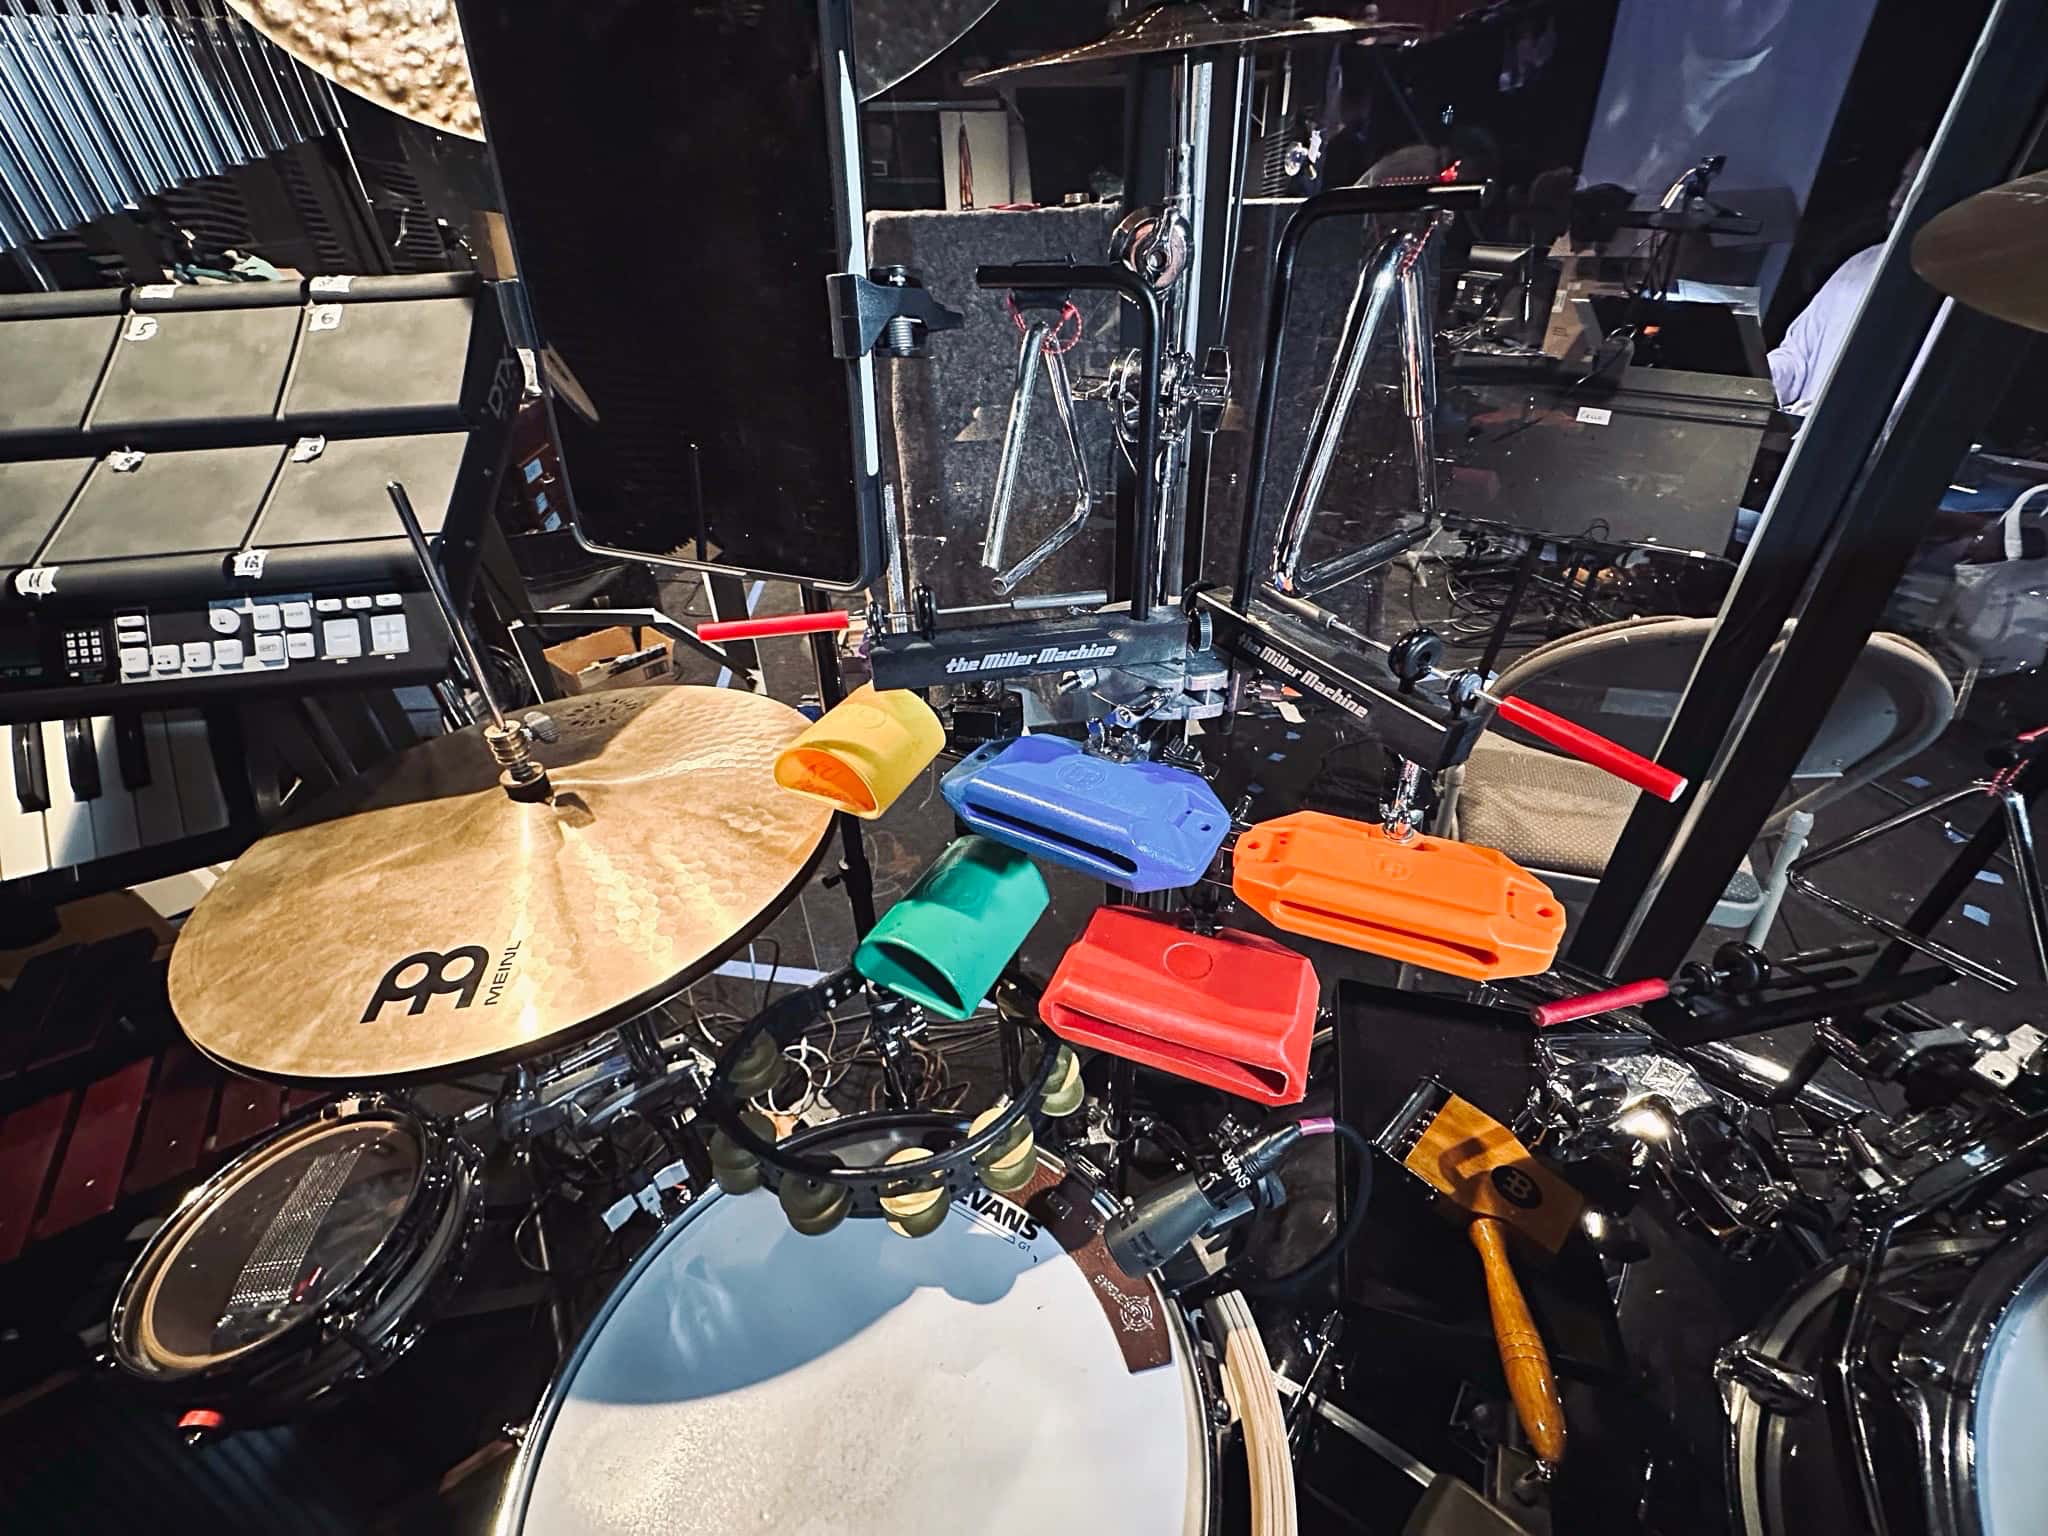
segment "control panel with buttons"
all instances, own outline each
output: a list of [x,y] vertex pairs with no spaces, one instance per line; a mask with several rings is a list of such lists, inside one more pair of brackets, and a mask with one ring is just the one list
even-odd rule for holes
[[[0,668],[0,721],[25,710],[16,694],[57,684],[83,691],[78,706],[135,690],[166,699],[175,694],[205,698],[219,685],[276,673],[279,685],[396,684],[425,681],[445,675],[450,659],[446,631],[427,592],[365,591],[262,591],[159,608],[127,607],[104,618],[0,614],[0,629],[17,631],[14,663]],[[0,652],[6,652],[7,635],[0,632]]]

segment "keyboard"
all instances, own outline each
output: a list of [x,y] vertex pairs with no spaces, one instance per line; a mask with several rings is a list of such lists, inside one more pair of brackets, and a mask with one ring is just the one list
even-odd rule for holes
[[133,711],[108,715],[19,722],[0,729],[0,883],[69,870],[229,830],[230,805],[219,774],[205,716],[197,710]]

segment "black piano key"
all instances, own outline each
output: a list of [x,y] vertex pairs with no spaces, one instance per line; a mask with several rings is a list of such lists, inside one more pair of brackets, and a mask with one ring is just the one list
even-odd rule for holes
[[31,722],[12,724],[11,733],[17,799],[24,814],[37,814],[47,811],[51,805],[47,767],[40,724]]
[[68,781],[75,798],[82,802],[98,798],[102,792],[96,745],[92,723],[89,719],[67,719],[64,726],[64,738]]
[[121,713],[114,717],[117,753],[123,785],[132,792],[147,788],[152,782],[143,722],[139,713]]

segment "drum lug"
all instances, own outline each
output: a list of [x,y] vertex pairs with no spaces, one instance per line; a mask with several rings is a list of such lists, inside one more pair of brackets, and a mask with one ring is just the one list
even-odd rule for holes
[[1755,1345],[1739,1341],[1723,1348],[1716,1357],[1714,1374],[1726,1397],[1738,1389],[1766,1409],[1783,1414],[1802,1414],[1822,1399],[1821,1383],[1812,1373],[1801,1371]]
[[1950,1369],[1945,1362],[1918,1352],[1901,1352],[1895,1358],[1895,1368],[1900,1376],[1911,1383],[1921,1386],[1945,1386]]

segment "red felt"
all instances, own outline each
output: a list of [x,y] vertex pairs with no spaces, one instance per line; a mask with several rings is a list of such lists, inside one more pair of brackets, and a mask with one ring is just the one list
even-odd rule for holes
[[46,1205],[34,1228],[38,1238],[48,1237],[111,1211],[119,1195],[122,1177],[136,1134],[154,1062],[144,1058],[90,1084],[84,1091],[76,1121]]
[[45,1098],[0,1120],[0,1263],[13,1258],[24,1248],[77,1096],[74,1091]]
[[165,1053],[124,1185],[124,1192],[137,1193],[152,1189],[193,1170],[204,1150],[204,1139],[215,1101],[227,1079],[224,1073],[188,1047],[178,1046]]

